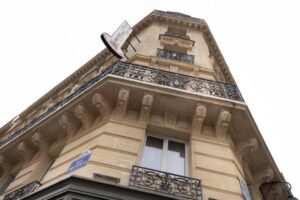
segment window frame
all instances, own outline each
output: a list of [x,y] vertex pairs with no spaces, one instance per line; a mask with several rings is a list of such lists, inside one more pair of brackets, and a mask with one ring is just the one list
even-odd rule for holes
[[159,171],[163,171],[169,173],[174,173],[172,172],[168,172],[167,169],[168,143],[170,141],[172,141],[184,144],[185,146],[185,174],[181,175],[182,176],[189,176],[189,161],[188,163],[189,158],[188,147],[188,143],[187,141],[175,138],[163,136],[158,136],[154,134],[148,133],[145,136],[144,144],[143,145],[141,157],[140,162],[140,166],[144,167],[148,167],[146,166],[142,166],[142,159],[145,155],[144,156],[145,151],[144,151],[148,137],[152,137],[160,139],[164,140],[163,141],[163,147],[162,152],[161,165]]

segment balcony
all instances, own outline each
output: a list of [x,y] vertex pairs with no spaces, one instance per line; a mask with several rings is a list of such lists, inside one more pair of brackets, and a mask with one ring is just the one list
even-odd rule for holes
[[157,192],[166,193],[164,194],[172,195],[183,198],[199,200],[202,200],[202,189],[200,180],[178,175],[160,171],[142,167],[137,166],[133,166],[131,174],[129,181],[129,186]]
[[38,117],[34,119],[21,129],[15,132],[9,137],[5,140],[0,142],[0,149],[7,145],[21,136],[26,132],[60,110],[61,109],[98,83],[104,78],[109,75],[113,75],[135,80],[143,82],[181,90],[185,91],[217,97],[236,101],[243,102],[243,99],[237,87],[237,86],[226,84],[185,75],[178,74],[161,70],[153,69],[148,67],[122,62],[117,62],[109,67],[103,72],[84,84],[77,90],[42,114]]
[[193,64],[194,62],[194,56],[192,55],[181,53],[176,52],[162,49],[159,49],[158,47],[157,52],[157,56],[160,57],[166,58],[173,59],[180,61],[181,61]]
[[233,85],[225,84],[213,81],[203,79],[175,73],[154,69],[138,65],[131,64],[122,62],[117,62],[112,69],[111,74],[132,79],[150,83],[169,87],[192,92],[223,98],[243,102],[243,99],[237,87]]
[[181,34],[174,32],[166,32],[164,35],[172,37],[175,37],[187,40],[190,40],[190,37],[186,35]]
[[35,181],[36,182],[33,182],[18,189],[6,195],[5,196],[3,200],[17,200],[22,198],[28,195],[36,190],[41,184],[39,182]]

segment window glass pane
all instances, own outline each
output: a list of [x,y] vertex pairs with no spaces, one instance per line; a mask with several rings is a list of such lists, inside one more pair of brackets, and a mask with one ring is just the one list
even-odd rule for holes
[[142,159],[141,164],[144,167],[153,168],[151,169],[161,170],[162,155],[163,149],[163,139],[156,138],[154,137],[150,137],[148,136],[147,138],[146,145],[145,145]]
[[167,164],[167,170],[168,172],[180,175],[185,175],[185,144],[173,141],[169,141],[168,144]]

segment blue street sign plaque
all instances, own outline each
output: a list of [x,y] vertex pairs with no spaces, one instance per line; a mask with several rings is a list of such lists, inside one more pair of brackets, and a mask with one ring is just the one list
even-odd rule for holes
[[74,160],[69,168],[68,167],[67,173],[70,173],[79,169],[86,166],[90,157],[91,153],[91,151],[89,150],[84,151],[86,152],[81,153],[79,157],[75,160]]
[[246,200],[251,200],[251,197],[246,183],[242,180],[240,181],[240,185],[242,193]]

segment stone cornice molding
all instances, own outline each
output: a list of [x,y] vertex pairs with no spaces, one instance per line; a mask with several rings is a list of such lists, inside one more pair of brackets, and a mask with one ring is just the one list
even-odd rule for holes
[[[143,29],[151,23],[155,21],[163,21],[169,24],[173,24],[177,25],[186,26],[189,28],[194,28],[203,31],[209,41],[210,49],[213,49],[212,53],[215,57],[221,68],[225,73],[226,79],[228,83],[235,84],[228,67],[219,49],[205,20],[197,18],[192,17],[181,13],[173,12],[167,12],[155,10],[135,25],[133,29],[137,34]],[[29,114],[49,100],[49,99],[53,98],[56,94],[65,89],[68,85],[76,80],[80,79],[84,74],[88,74],[103,64],[98,63],[107,61],[105,60],[112,54],[106,49],[105,49],[102,51],[80,68],[60,83],[39,99],[21,113],[20,112],[19,116],[22,121],[27,118],[25,117]],[[6,124],[0,129],[0,135],[2,135],[10,129],[12,125],[11,121]]]
[[[104,49],[98,54],[77,70],[52,89],[40,98],[27,108],[21,113],[19,115],[20,119],[23,120],[27,117],[26,116],[42,105],[50,99],[57,95],[60,91],[64,90],[67,86],[81,77],[92,70],[96,69],[103,64],[98,64],[106,61],[106,59],[112,54],[106,49]],[[8,123],[3,126],[0,130],[0,136],[7,132],[11,127],[13,125],[11,120]]]

